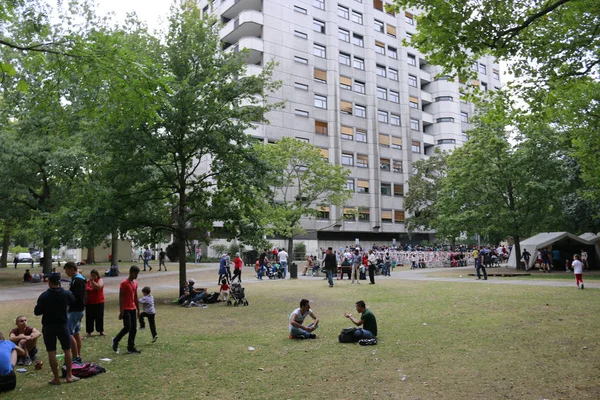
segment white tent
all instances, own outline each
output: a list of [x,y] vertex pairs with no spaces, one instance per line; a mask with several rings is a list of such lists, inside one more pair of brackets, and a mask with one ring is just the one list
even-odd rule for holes
[[[579,252],[581,248],[585,248],[587,252],[591,262],[596,262],[600,257],[600,247],[589,241],[568,232],[544,232],[531,237],[520,242],[521,253],[526,249],[532,255],[526,268],[528,270],[535,264],[537,257],[537,251],[549,247],[560,249],[561,253],[571,257],[573,253]],[[517,268],[517,258],[514,250],[512,251],[509,258],[508,263],[508,268]],[[560,259],[564,261],[564,257]]]

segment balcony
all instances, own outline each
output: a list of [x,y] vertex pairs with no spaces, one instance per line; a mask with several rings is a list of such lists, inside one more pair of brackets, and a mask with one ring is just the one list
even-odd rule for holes
[[435,140],[434,136],[430,134],[424,133],[423,136],[423,143],[425,147],[432,146],[435,144]]
[[433,118],[432,114],[428,113],[429,112],[422,111],[422,120],[423,126],[425,126],[433,124]]
[[433,102],[432,94],[424,90],[422,90],[421,93],[421,99],[423,106],[427,105]]
[[216,7],[215,14],[216,14],[229,19],[233,19],[243,11],[248,10],[262,11],[262,0],[223,0],[220,5],[221,6]]
[[247,64],[257,64],[262,63],[262,57],[264,49],[264,44],[262,38],[250,37],[242,37],[237,43],[227,48],[227,51],[239,52],[243,50],[247,50],[247,54],[243,57]]
[[236,43],[243,37],[261,37],[264,18],[262,12],[251,10],[249,11],[242,11],[235,19],[231,20],[226,24],[223,27],[220,32],[220,37],[222,41],[229,43]]
[[245,76],[256,76],[262,73],[263,69],[261,65],[247,65],[246,71],[244,75]]

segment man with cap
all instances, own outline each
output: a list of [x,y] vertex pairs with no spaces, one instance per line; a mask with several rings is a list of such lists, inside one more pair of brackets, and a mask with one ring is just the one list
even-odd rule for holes
[[52,385],[60,385],[60,381],[58,371],[58,362],[56,358],[56,340],[59,340],[64,353],[64,358],[66,370],[66,382],[71,383],[80,379],[72,375],[72,363],[71,340],[70,334],[67,326],[68,316],[68,310],[71,305],[75,303],[75,298],[71,292],[62,288],[60,282],[61,277],[59,273],[51,273],[48,279],[48,283],[49,289],[40,295],[34,310],[34,314],[38,316],[42,315],[42,329],[43,337],[47,352],[49,361],[54,378],[49,383]]

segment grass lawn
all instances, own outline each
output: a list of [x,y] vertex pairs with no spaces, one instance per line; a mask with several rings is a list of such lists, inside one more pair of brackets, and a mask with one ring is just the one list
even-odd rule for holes
[[[501,268],[487,268],[488,275],[495,274],[516,274],[516,276],[510,277],[502,277],[502,279],[553,280],[557,280],[572,281],[575,286],[575,278],[573,272],[559,271],[553,271],[550,273],[544,273],[536,269],[532,269],[528,271],[517,270],[510,268],[499,267]],[[469,274],[476,274],[476,268],[472,267],[467,269],[462,269],[447,268],[443,270],[436,269],[435,272],[428,272],[428,270],[419,270],[430,277],[453,278],[458,278],[473,279]],[[584,271],[583,276],[584,281],[596,281],[600,280],[600,271]],[[405,267],[401,270],[407,270]]]
[[[40,351],[45,368],[18,375],[18,387],[14,392],[2,395],[2,399],[99,399],[148,398],[285,399],[600,399],[600,303],[598,290],[531,286],[491,285],[484,283],[422,282],[378,279],[377,285],[350,285],[348,281],[338,282],[331,290],[321,278],[312,280],[272,281],[246,285],[246,293],[251,305],[247,307],[229,307],[219,304],[187,309],[170,304],[177,291],[155,292],[159,341],[152,344],[149,330],[138,332],[137,343],[142,355],[113,354],[109,339],[122,327],[117,318],[117,297],[112,295],[107,298],[105,317],[107,337],[93,337],[84,341],[83,358],[107,367],[107,373],[71,385],[49,386],[50,373],[45,351]],[[355,313],[354,302],[363,299],[378,318],[379,345],[362,347],[356,344],[341,344],[336,341],[340,330],[352,324],[342,315],[348,311]],[[303,297],[310,298],[315,313],[321,320],[317,340],[288,340],[288,316]],[[33,301],[13,301],[0,304],[1,329],[7,333],[17,315],[26,314],[32,324],[40,329],[40,319],[33,316]],[[103,357],[112,358],[112,362],[98,362]],[[145,286],[142,274],[139,287]],[[125,338],[121,343],[122,352],[126,344]]]

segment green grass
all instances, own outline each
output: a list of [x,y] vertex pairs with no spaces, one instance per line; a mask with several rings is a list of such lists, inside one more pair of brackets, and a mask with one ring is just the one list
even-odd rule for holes
[[[380,279],[376,286],[352,286],[346,280],[330,290],[321,279],[310,280],[265,282],[246,286],[249,307],[227,307],[223,304],[209,305],[207,309],[194,308],[188,309],[169,304],[176,292],[155,292],[159,340],[152,345],[149,330],[138,332],[137,344],[142,355],[112,354],[109,337],[120,329],[115,296],[109,296],[106,306],[106,338],[94,337],[84,341],[83,358],[93,362],[107,356],[114,361],[101,363],[109,372],[73,385],[48,386],[49,372],[45,352],[41,351],[45,369],[18,375],[18,390],[2,396],[6,399],[115,398],[309,399],[458,399],[559,399],[596,399],[600,397],[600,350],[599,291],[568,288],[530,287],[465,283],[413,282]],[[354,310],[354,301],[364,299],[378,318],[380,344],[366,347],[336,342],[339,331],[351,325],[342,313]],[[303,297],[311,299],[313,310],[321,320],[317,341],[288,340],[288,316]],[[40,327],[39,319],[32,315],[33,301],[1,303],[0,316],[7,331],[16,315],[27,314],[31,324]]]

